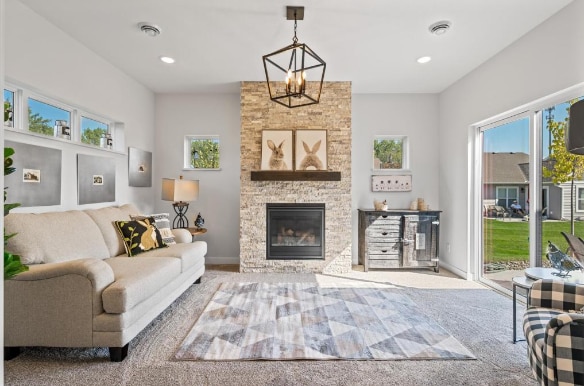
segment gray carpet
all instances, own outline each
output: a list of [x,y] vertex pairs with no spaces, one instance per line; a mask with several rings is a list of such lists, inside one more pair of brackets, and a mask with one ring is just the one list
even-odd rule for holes
[[[202,284],[192,286],[160,316],[131,342],[129,356],[122,363],[110,363],[107,349],[74,349],[28,348],[17,358],[4,364],[4,380],[7,385],[220,385],[465,385],[536,385],[528,366],[525,342],[512,343],[512,303],[510,299],[487,289],[424,289],[400,287],[423,311],[457,339],[477,357],[475,361],[446,360],[384,361],[242,361],[224,362],[202,361],[176,361],[174,354],[222,282],[315,282],[318,276],[307,274],[238,274],[221,267],[206,271]],[[421,270],[430,281],[433,275]]]
[[183,360],[367,360],[440,359],[475,359],[473,355],[445,330],[425,315],[415,303],[399,289],[387,288],[364,282],[344,283],[323,285],[316,283],[223,283],[212,298],[177,352],[176,359]]

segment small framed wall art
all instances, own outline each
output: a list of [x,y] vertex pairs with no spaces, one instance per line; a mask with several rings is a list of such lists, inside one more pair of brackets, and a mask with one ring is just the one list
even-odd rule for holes
[[412,190],[412,175],[373,175],[371,188],[373,192],[406,192]]
[[296,170],[327,170],[327,130],[296,130]]
[[116,167],[115,160],[112,158],[94,156],[83,154],[77,154],[78,191],[78,205],[106,202],[115,202],[115,183],[116,177],[115,173]]
[[62,159],[62,154],[61,150],[11,141],[5,141],[4,145],[9,148],[13,148],[15,152],[12,157],[14,164],[15,172],[4,177],[5,185],[7,188],[7,202],[18,202],[23,207],[61,205],[61,197]]
[[261,147],[262,151],[261,156],[261,170],[293,170],[293,149],[292,130],[263,130]]
[[152,154],[153,153],[132,147],[128,147],[128,172],[129,186],[134,187],[152,187]]

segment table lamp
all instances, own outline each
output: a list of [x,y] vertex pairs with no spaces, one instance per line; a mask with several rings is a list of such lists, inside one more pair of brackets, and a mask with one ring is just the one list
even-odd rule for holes
[[197,200],[199,191],[199,180],[184,180],[182,176],[178,179],[162,178],[162,200],[169,201],[173,201],[173,206],[174,210],[177,215],[173,221],[173,228],[188,228],[189,224],[186,215],[189,206],[189,202]]

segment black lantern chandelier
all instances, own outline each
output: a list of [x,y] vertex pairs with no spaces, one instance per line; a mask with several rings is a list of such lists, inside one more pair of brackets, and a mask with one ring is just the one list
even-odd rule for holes
[[326,63],[312,50],[305,43],[299,43],[296,35],[297,25],[297,20],[303,20],[304,12],[304,7],[287,6],[287,20],[294,20],[294,35],[292,44],[269,54],[263,56],[263,60],[268,88],[271,100],[289,108],[304,106],[319,103],[323,85]]

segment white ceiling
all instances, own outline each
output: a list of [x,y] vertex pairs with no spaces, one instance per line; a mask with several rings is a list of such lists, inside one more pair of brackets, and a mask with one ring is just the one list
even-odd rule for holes
[[[305,5],[305,19],[298,22],[298,37],[300,42],[308,44],[327,64],[325,79],[331,81],[352,81],[353,93],[434,93],[442,91],[567,5],[573,0],[315,0],[308,1],[242,0],[19,0],[99,55],[155,92],[167,93],[214,92],[238,92],[241,80],[256,81],[265,80],[261,56],[290,44],[293,34],[293,22],[285,19],[285,5]],[[153,22],[162,28],[162,35],[151,39],[140,31],[136,24],[143,21]],[[452,28],[444,36],[434,36],[427,30],[431,24],[441,20],[452,21]],[[174,65],[163,64],[158,58],[161,54],[177,59]],[[427,55],[434,59],[423,66],[415,59]]]

